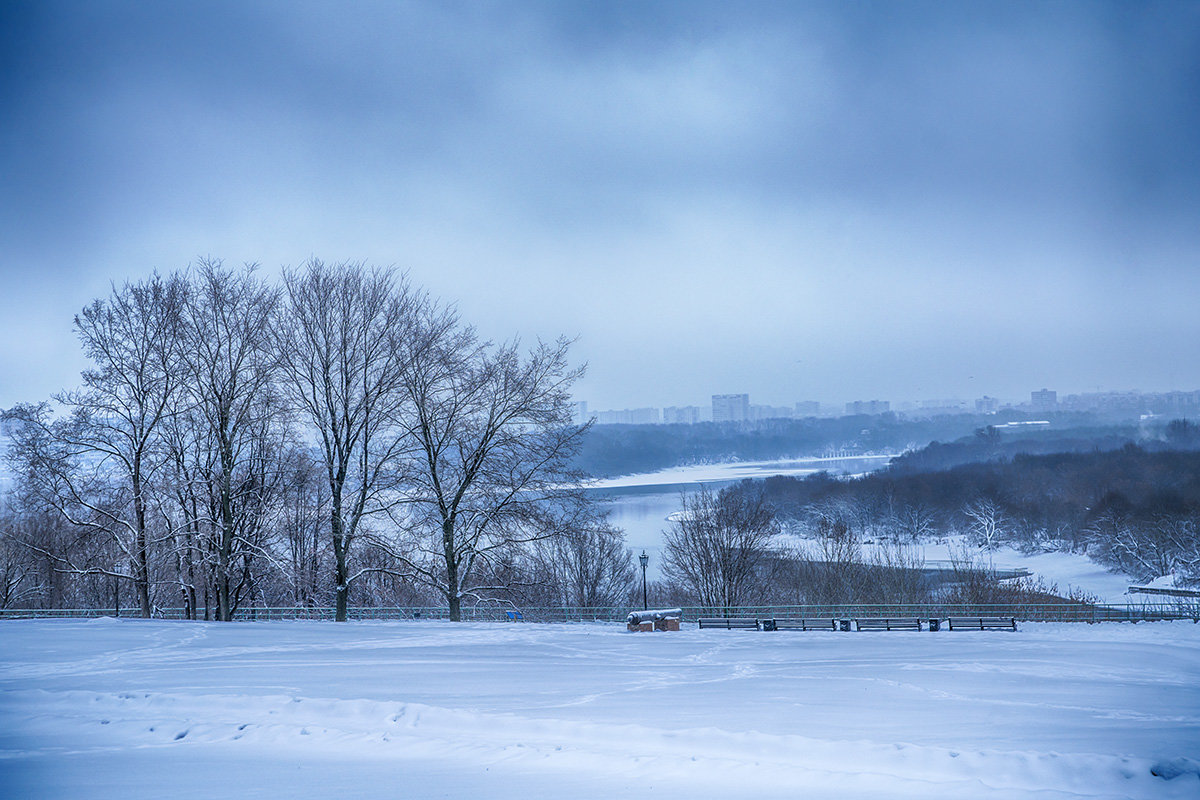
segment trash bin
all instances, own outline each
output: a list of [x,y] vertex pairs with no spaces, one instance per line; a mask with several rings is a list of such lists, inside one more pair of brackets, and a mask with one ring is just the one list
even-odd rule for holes
[[761,631],[777,631],[776,621],[773,619],[764,619],[759,621]]
[[840,631],[847,632],[851,631],[851,620],[847,619],[838,620],[838,630]]
[[936,618],[929,618],[929,631],[935,632],[940,630],[940,619]]

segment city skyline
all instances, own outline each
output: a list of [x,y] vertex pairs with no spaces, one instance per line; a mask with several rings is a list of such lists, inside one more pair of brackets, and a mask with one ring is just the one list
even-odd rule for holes
[[[576,399],[572,405],[573,418],[578,423],[592,418],[600,424],[658,424],[737,421],[825,416],[875,415],[890,412],[905,414],[920,413],[963,413],[992,414],[1005,409],[1039,412],[1066,411],[1128,412],[1151,413],[1156,408],[1165,413],[1200,414],[1200,390],[1177,389],[1164,392],[1123,391],[1062,393],[1044,387],[1029,392],[1024,400],[998,398],[987,395],[971,399],[955,398],[932,398],[896,401],[877,399],[827,403],[811,400],[799,400],[784,406],[753,402],[747,393],[712,395],[709,405],[646,406],[604,409],[589,406],[588,401]],[[731,401],[739,403],[742,411],[731,411]]]

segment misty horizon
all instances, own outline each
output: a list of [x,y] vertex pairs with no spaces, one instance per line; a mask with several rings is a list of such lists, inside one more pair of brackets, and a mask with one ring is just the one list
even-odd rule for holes
[[170,4],[43,2],[0,6],[0,105],[7,121],[0,132],[0,241],[4,241],[0,408],[77,386],[85,363],[71,329],[72,315],[117,284],[183,268],[206,256],[261,264],[268,276],[311,257],[394,265],[496,340],[576,337],[571,360],[589,365],[574,394],[595,409],[705,405],[713,393],[748,393],[756,404],[996,397],[1019,402],[1044,386],[1060,393],[1193,390],[1200,382],[1200,225],[1200,6],[1185,3],[905,4],[542,3]]

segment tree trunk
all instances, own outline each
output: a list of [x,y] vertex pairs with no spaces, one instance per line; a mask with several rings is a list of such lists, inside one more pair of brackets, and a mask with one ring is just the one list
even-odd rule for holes
[[335,559],[336,600],[335,621],[342,622],[347,621],[348,595],[349,590],[348,579],[348,560],[347,555],[348,545],[344,532],[342,514],[342,499],[340,489],[336,484],[332,486],[331,519],[332,536]]
[[343,537],[339,535],[334,538],[336,590],[336,601],[335,621],[344,622],[348,620],[348,576],[346,550]]
[[231,543],[228,536],[229,532],[222,520],[221,538],[218,555],[218,569],[216,591],[217,608],[216,612],[218,621],[230,621],[231,617],[230,588],[229,572],[230,564],[229,552]]
[[232,553],[235,529],[232,493],[233,445],[228,437],[223,436],[220,445],[221,449],[220,518],[220,543],[218,555],[217,612],[219,621],[231,621],[233,610],[231,586]]
[[461,598],[459,594],[459,581],[458,568],[454,545],[454,522],[452,518],[446,518],[443,523],[443,548],[447,572],[447,596],[449,607],[450,621],[455,622],[461,621]]
[[151,618],[151,607],[149,595],[148,548],[146,529],[145,508],[140,471],[140,459],[135,459],[134,472],[132,477],[136,532],[135,555],[135,584],[142,617]]

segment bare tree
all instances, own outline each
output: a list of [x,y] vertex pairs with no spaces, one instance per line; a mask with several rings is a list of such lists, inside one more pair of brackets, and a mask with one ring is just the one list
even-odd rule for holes
[[17,530],[19,523],[15,515],[6,510],[0,515],[0,609],[16,607],[18,603],[24,604],[41,597],[47,592],[49,587],[37,568],[35,552],[23,543]]
[[571,607],[595,607],[612,606],[626,601],[635,582],[632,552],[626,547],[623,531],[610,525],[602,517],[591,521],[584,521],[563,535],[539,542],[536,546],[536,556],[540,570],[556,603]]
[[854,527],[847,522],[849,505],[839,504],[824,507],[818,510],[814,527],[815,545],[808,548],[799,548],[795,554],[798,564],[796,579],[797,594],[805,603],[837,603],[854,602],[862,597],[869,577],[865,568],[860,538]]
[[1200,537],[1197,533],[1197,523],[1195,518],[1162,516],[1150,521],[1133,519],[1110,510],[1102,513],[1089,525],[1088,531],[1092,544],[1088,552],[1140,580],[1150,580],[1172,574],[1194,581],[1200,571]]
[[351,263],[328,265],[314,259],[298,271],[284,273],[288,299],[277,337],[280,364],[289,400],[316,431],[329,486],[328,510],[335,571],[336,620],[345,621],[351,582],[350,553],[365,518],[386,508],[388,490],[395,488],[398,477],[395,465],[403,445],[402,410],[408,397],[403,390],[405,360],[413,346],[404,342],[414,335],[415,308],[422,302],[394,272]]
[[193,411],[203,423],[203,440],[212,450],[207,480],[213,536],[212,547],[217,620],[231,620],[240,594],[252,574],[247,559],[265,555],[262,540],[263,506],[277,476],[268,463],[273,456],[272,440],[281,436],[282,407],[276,395],[276,353],[270,336],[277,321],[280,291],[258,278],[252,265],[240,270],[227,269],[217,260],[200,262],[184,316],[187,385]]
[[328,563],[329,542],[326,537],[328,515],[328,483],[318,463],[308,454],[296,450],[285,461],[285,478],[282,486],[277,521],[285,549],[288,566],[288,584],[291,590],[290,602],[294,605],[308,607],[316,606],[322,591],[322,578]]
[[42,482],[43,498],[79,527],[109,536],[128,563],[126,570],[115,564],[67,565],[59,567],[86,575],[100,572],[133,582],[142,616],[151,616],[151,535],[149,523],[155,485],[162,462],[159,433],[179,386],[179,321],[186,288],[178,277],[162,278],[156,274],[142,283],[126,283],[106,299],[94,301],[75,317],[75,327],[85,354],[96,366],[82,373],[83,389],[58,396],[57,401],[71,411],[69,419],[53,419],[47,406],[22,406],[16,411],[25,429],[16,445],[27,466]]
[[1007,531],[1008,518],[1003,506],[997,500],[981,495],[963,506],[962,512],[970,524],[970,530],[975,541],[986,549],[994,549]]
[[914,500],[899,507],[892,517],[892,526],[896,539],[914,543],[919,542],[933,536],[937,529],[937,516],[934,508],[919,500]]
[[568,392],[583,370],[568,367],[568,340],[539,344],[523,355],[517,342],[496,346],[479,341],[473,329],[460,325],[451,313],[430,304],[423,309],[419,334],[406,343],[404,386],[410,406],[408,440],[412,455],[407,464],[406,516],[400,523],[414,534],[397,557],[416,580],[434,589],[448,601],[451,620],[460,621],[462,598],[486,599],[507,588],[495,561],[517,546],[564,533],[578,516],[580,475],[569,466],[585,429],[571,424]]
[[774,513],[759,488],[736,486],[714,493],[706,487],[682,500],[682,508],[664,534],[663,573],[666,578],[687,587],[703,605],[728,609],[743,605],[757,597],[768,581],[761,571],[772,562],[772,547],[778,528]]
[[205,540],[213,522],[209,509],[209,477],[215,473],[214,461],[216,448],[211,445],[211,432],[203,417],[196,410],[190,393],[181,392],[175,403],[176,407],[164,426],[163,434],[168,464],[166,470],[169,501],[162,504],[161,511],[166,526],[173,540],[175,576],[186,619],[197,619],[200,599],[204,600],[204,619],[209,619],[213,576],[206,559]]

